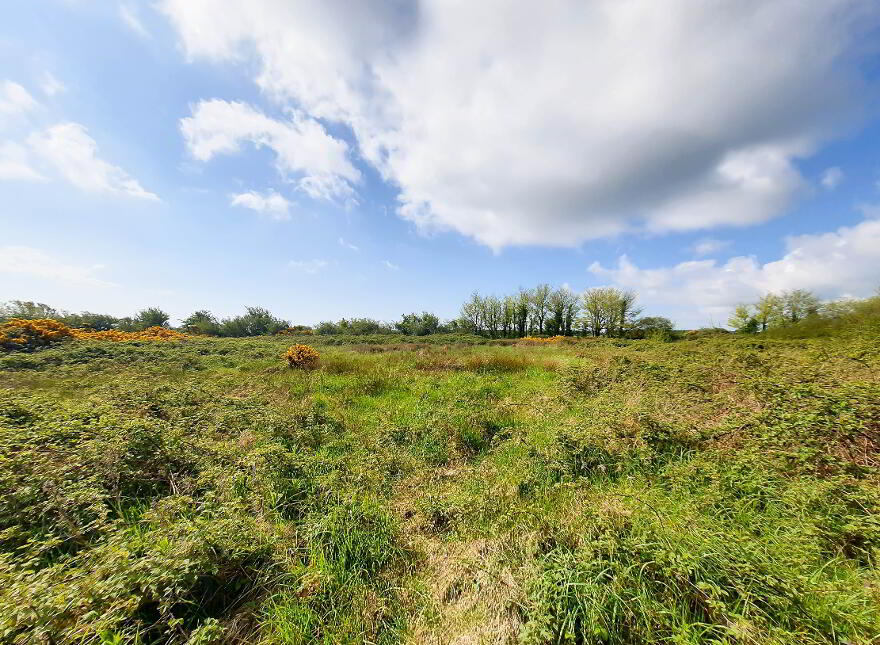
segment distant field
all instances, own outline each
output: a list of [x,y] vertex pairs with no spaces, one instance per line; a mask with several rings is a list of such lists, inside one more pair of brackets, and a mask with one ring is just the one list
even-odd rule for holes
[[[791,340],[729,335],[666,343],[646,340],[582,339],[562,343],[495,343],[473,335],[437,336],[410,343],[387,337],[287,337],[141,342],[73,341],[32,353],[8,353],[0,361],[0,641],[14,643],[462,643],[877,643],[880,629],[880,336],[856,332],[821,339]],[[287,368],[280,354],[297,341],[316,346],[321,366],[313,372]]]

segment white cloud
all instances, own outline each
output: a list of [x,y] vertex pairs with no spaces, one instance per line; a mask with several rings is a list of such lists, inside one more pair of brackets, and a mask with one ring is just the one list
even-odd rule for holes
[[66,86],[57,79],[54,75],[49,72],[45,72],[41,84],[41,88],[44,94],[51,97],[57,94],[65,92],[67,90]]
[[695,242],[693,249],[694,254],[698,256],[704,256],[714,254],[730,245],[731,241],[708,238],[704,238]]
[[30,136],[28,142],[33,151],[54,167],[69,183],[86,192],[119,194],[143,199],[159,201],[157,195],[147,191],[133,178],[122,169],[107,162],[97,156],[98,150],[97,143],[89,136],[86,127],[76,123],[62,123]]
[[307,274],[315,274],[328,267],[330,263],[328,261],[321,259],[314,259],[310,260],[293,260],[288,263],[288,266],[293,269],[298,270]]
[[867,218],[880,219],[880,203],[869,203],[865,202],[857,205],[857,209]]
[[181,131],[193,156],[200,161],[206,161],[219,154],[226,154],[238,152],[242,143],[249,142],[258,147],[266,146],[275,152],[277,169],[284,178],[297,183],[299,189],[316,199],[350,198],[353,194],[351,185],[360,181],[360,172],[349,162],[347,143],[329,135],[319,122],[295,111],[290,111],[288,120],[282,121],[271,118],[246,103],[214,99],[199,102],[192,110],[192,116],[181,120]]
[[7,142],[0,145],[0,180],[15,181],[46,181],[45,177],[32,167],[29,157],[28,150],[22,145],[12,142]]
[[844,176],[843,171],[838,167],[830,167],[823,172],[820,181],[822,186],[828,190],[834,190],[841,182]]
[[239,206],[252,209],[258,212],[266,214],[276,221],[290,220],[289,209],[292,203],[275,191],[271,190],[264,194],[261,194],[254,191],[231,195],[229,203],[233,206]]
[[338,240],[339,245],[350,250],[355,251],[359,251],[359,247],[353,244],[346,241],[341,237],[339,237]]
[[689,0],[563,1],[547,4],[427,0],[417,3],[353,3],[336,0],[291,3],[285,0],[258,0],[231,4],[222,0],[161,0],[159,5],[176,28],[189,57],[238,63],[256,61],[255,83],[283,107],[351,127],[363,158],[400,190],[400,215],[424,229],[455,230],[496,248],[512,244],[576,245],[585,240],[629,230],[687,230],[761,222],[780,214],[807,185],[795,164],[857,115],[865,96],[858,70],[862,41],[880,21],[880,6],[870,0],[693,2]]
[[386,259],[382,260],[382,264],[387,268],[390,270],[397,271],[400,267]]
[[146,39],[150,39],[151,35],[147,29],[144,26],[138,16],[135,8],[127,4],[121,4],[119,7],[119,16],[126,26],[139,36]]
[[23,275],[76,285],[108,287],[116,284],[97,278],[94,274],[101,269],[103,265],[95,265],[90,267],[68,264],[58,259],[41,250],[24,246],[0,246],[0,273]]
[[720,265],[712,259],[684,262],[668,268],[640,269],[624,255],[620,257],[616,267],[606,269],[596,262],[588,270],[618,286],[635,290],[649,310],[672,314],[680,326],[691,327],[725,323],[732,307],[741,302],[751,302],[765,292],[778,292],[790,289],[810,289],[825,298],[870,295],[880,284],[880,220],[869,219],[851,227],[843,227],[834,232],[787,237],[785,255],[778,260],[761,264],[753,257],[737,256]]
[[36,109],[40,105],[26,89],[21,85],[9,80],[0,81],[0,117],[20,116]]

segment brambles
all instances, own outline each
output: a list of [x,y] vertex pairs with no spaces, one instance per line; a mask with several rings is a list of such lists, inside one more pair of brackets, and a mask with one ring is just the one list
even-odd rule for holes
[[616,644],[694,642],[799,644],[870,643],[880,631],[877,598],[880,551],[880,347],[876,330],[858,329],[847,335],[795,340],[710,332],[672,343],[612,338],[549,341],[492,340],[464,334],[422,336],[419,343],[399,343],[400,336],[313,336],[306,340],[320,352],[320,378],[280,368],[279,359],[297,339],[287,334],[238,339],[191,336],[183,343],[66,342],[0,357],[0,628],[2,642],[110,643],[382,643],[490,642]]
[[289,367],[303,369],[316,369],[319,363],[319,353],[313,348],[307,345],[298,344],[290,347],[287,351],[284,356],[288,362]]

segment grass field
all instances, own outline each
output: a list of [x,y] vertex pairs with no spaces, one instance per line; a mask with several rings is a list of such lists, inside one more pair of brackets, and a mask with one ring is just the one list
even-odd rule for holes
[[[788,643],[874,644],[880,640],[880,335],[863,331],[804,341],[727,335],[674,342],[587,339],[558,343],[488,343],[473,336],[432,337],[432,343],[380,344],[373,338],[346,345],[331,337],[122,342],[73,341],[30,354],[14,353],[0,359],[0,641],[14,643]],[[289,369],[280,356],[294,342],[312,343],[321,353],[321,367],[312,371]]]

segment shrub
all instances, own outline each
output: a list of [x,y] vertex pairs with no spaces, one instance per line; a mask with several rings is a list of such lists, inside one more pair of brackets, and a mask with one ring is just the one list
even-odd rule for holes
[[317,367],[319,362],[319,353],[313,348],[307,345],[296,344],[290,347],[287,351],[284,356],[291,368],[309,369],[313,369]]
[[216,318],[210,311],[204,310],[198,310],[182,321],[184,329],[189,333],[202,335],[215,336],[219,335],[220,331],[219,323]]
[[219,332],[222,337],[243,337],[265,335],[272,335],[290,326],[288,321],[277,318],[266,309],[261,307],[246,307],[246,314],[226,319],[220,323]]
[[138,313],[135,319],[135,324],[138,330],[145,330],[154,327],[167,327],[169,322],[170,317],[168,313],[157,307],[151,307],[143,310]]
[[32,350],[38,347],[43,347],[71,336],[72,330],[64,324],[52,319],[40,319],[30,320],[14,318],[0,325],[0,348],[8,351],[17,350]]
[[69,330],[71,335],[76,339],[85,340],[102,340],[119,341],[142,340],[180,340],[186,338],[186,334],[160,326],[153,326],[140,331],[130,332],[116,330],[98,331],[93,331],[82,329],[75,329]]
[[276,331],[276,335],[313,335],[314,333],[313,329],[310,327],[302,325],[298,325],[290,327]]
[[63,313],[44,303],[37,303],[30,301],[13,300],[0,305],[0,320],[21,319],[35,320],[40,319],[55,319],[61,316]]

